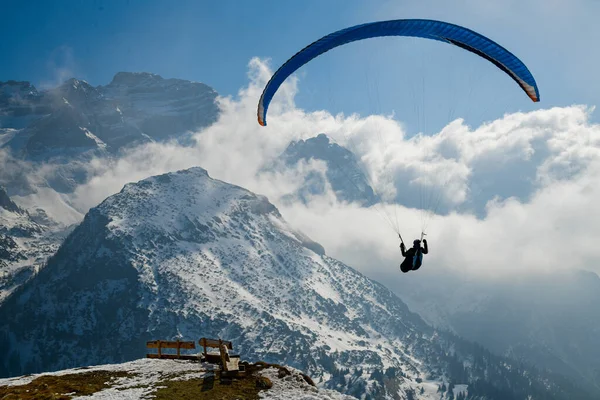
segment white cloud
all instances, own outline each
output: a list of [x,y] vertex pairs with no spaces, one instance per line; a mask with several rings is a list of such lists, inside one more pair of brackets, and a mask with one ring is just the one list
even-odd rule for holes
[[[519,273],[555,272],[566,269],[585,268],[599,270],[600,251],[595,245],[600,237],[597,228],[600,222],[600,188],[597,184],[600,177],[600,126],[587,124],[591,109],[582,106],[537,111],[525,114],[513,114],[471,131],[458,122],[432,137],[397,138],[397,149],[402,146],[409,149],[387,164],[397,173],[415,164],[422,165],[421,173],[439,174],[434,166],[451,157],[465,174],[455,173],[455,178],[470,195],[473,183],[478,181],[487,184],[486,211],[481,219],[467,213],[454,212],[444,217],[437,216],[428,234],[433,249],[426,262],[431,269],[448,268],[488,277]],[[308,207],[297,206],[284,212],[287,218],[314,239],[323,243],[330,253],[376,277],[389,274],[390,269],[397,269],[399,256],[393,233],[389,231],[376,213],[362,209],[333,205],[328,207],[312,204]],[[401,208],[399,218],[403,223],[405,235],[418,236],[417,210]],[[523,174],[529,174],[527,193],[518,193],[522,188],[515,188],[511,196],[521,195],[521,199],[509,197],[502,201],[493,201],[498,189],[510,189],[511,182],[524,180]],[[373,260],[379,261],[382,269],[372,269]],[[411,146],[422,148],[421,152]]]
[[[372,277],[393,285],[394,279],[404,279],[398,268],[400,260],[397,238],[384,217],[383,207],[368,209],[337,202],[331,193],[313,198],[310,204],[285,205],[278,200],[296,189],[308,171],[323,169],[322,163],[304,163],[296,170],[257,174],[263,166],[281,153],[291,140],[312,137],[322,132],[356,152],[368,169],[380,192],[415,205],[419,184],[449,182],[442,188],[448,215],[435,217],[428,232],[432,250],[426,258],[425,268],[459,270],[483,277],[495,277],[518,272],[551,272],[568,268],[597,268],[600,257],[597,228],[600,224],[600,185],[600,126],[588,123],[593,108],[576,106],[510,114],[474,129],[467,127],[461,119],[452,122],[436,135],[407,137],[401,124],[389,117],[331,115],[324,111],[307,113],[294,106],[294,98],[299,83],[294,80],[283,85],[269,110],[269,125],[261,128],[256,121],[256,104],[270,73],[265,63],[255,58],[250,64],[250,84],[235,98],[220,98],[222,116],[216,124],[197,134],[195,147],[186,148],[173,144],[151,144],[135,149],[109,165],[103,160],[94,160],[89,166],[95,177],[77,189],[72,200],[81,211],[94,206],[128,182],[170,171],[199,166],[207,169],[210,175],[268,196],[291,224],[325,246],[328,253]],[[421,214],[418,209],[389,206],[386,210],[390,217],[399,220],[401,231],[409,242],[421,232]]]

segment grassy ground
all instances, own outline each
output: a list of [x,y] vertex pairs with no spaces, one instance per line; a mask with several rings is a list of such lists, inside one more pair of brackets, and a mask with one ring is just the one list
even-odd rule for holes
[[164,382],[156,386],[161,386],[153,394],[157,400],[180,399],[191,399],[206,400],[210,399],[219,400],[237,399],[244,400],[259,400],[258,393],[262,390],[257,383],[257,378],[254,376],[248,376],[232,379],[223,380],[219,379],[219,372],[203,379],[193,379],[185,381],[170,381]]
[[74,396],[80,396],[89,395],[111,386],[111,381],[116,379],[130,376],[133,377],[133,374],[121,371],[94,371],[92,372],[55,376],[48,375],[39,377],[28,384],[19,386],[0,386],[0,399],[5,400],[21,399],[26,400],[32,399],[47,400],[62,400],[70,399]]
[[[153,384],[154,390],[152,394],[158,400],[196,399],[201,400],[207,399],[222,400],[234,399],[247,400],[259,400],[259,392],[270,388],[273,384],[268,378],[260,376],[259,371],[265,368],[275,367],[279,369],[279,378],[290,374],[289,370],[278,365],[259,362],[255,364],[244,364],[246,368],[245,374],[234,377],[221,377],[220,372],[208,372],[204,378],[194,378],[186,380],[177,380],[173,378],[185,379],[185,373],[170,376]],[[58,400],[67,400],[77,396],[89,395],[107,388],[114,386],[118,378],[135,378],[136,374],[132,372],[116,371],[95,371],[56,376],[47,375],[38,377],[28,384],[17,386],[0,386],[0,399],[5,400],[23,399]],[[310,378],[304,377],[307,382]]]

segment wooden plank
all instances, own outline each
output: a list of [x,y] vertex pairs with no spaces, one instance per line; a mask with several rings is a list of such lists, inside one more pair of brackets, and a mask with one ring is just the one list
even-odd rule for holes
[[164,348],[195,349],[195,342],[191,341],[148,341],[147,344],[147,348]]
[[[202,338],[199,340],[199,344],[204,347],[206,347],[219,348],[220,344],[220,339],[214,339]],[[230,349],[232,349],[232,342],[230,341],[221,341],[224,344]]]
[[202,338],[199,340],[199,344],[204,347],[208,347],[217,348],[219,347],[219,340],[203,338]]
[[172,359],[193,360],[198,360],[200,356],[196,355],[179,355],[179,356],[175,354],[160,354],[162,355],[154,354],[147,354],[146,356],[147,358],[160,359]]
[[224,366],[224,370],[230,372],[239,370],[239,357],[230,357],[230,360],[226,362],[226,364]]

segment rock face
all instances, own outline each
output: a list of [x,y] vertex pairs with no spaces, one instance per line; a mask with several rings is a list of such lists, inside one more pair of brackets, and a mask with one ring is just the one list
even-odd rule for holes
[[50,112],[49,104],[44,100],[44,96],[32,85],[28,82],[6,81],[8,82],[0,82],[0,129],[5,128],[20,129],[26,127],[29,122],[34,119],[39,118]]
[[147,73],[131,73],[121,72],[116,74],[111,83],[105,86],[93,87],[84,81],[72,78],[56,88],[41,92],[28,82],[0,82],[0,139],[0,146],[8,147],[17,153],[34,160],[47,160],[59,157],[67,157],[92,151],[99,155],[105,152],[115,152],[124,147],[155,140],[163,140],[171,138],[182,138],[189,131],[196,131],[213,123],[217,119],[219,112],[216,102],[217,93],[205,84],[177,79],[164,79],[158,75]]
[[19,214],[24,214],[25,212],[14,203],[10,198],[6,192],[4,188],[0,187],[0,208],[8,212]]
[[330,184],[339,201],[357,202],[363,206],[370,206],[375,204],[378,200],[364,172],[354,154],[345,148],[331,141],[324,133],[306,140],[293,141],[287,148],[278,160],[288,167],[292,167],[301,162],[307,162],[312,159],[325,162],[327,168],[324,174],[315,171],[308,175],[303,185],[297,193],[293,194],[293,199],[298,199],[304,202],[312,195],[319,195],[325,192],[326,185]]

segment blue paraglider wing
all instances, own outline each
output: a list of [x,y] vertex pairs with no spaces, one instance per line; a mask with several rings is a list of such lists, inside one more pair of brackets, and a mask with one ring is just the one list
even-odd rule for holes
[[297,53],[280,67],[273,75],[264,89],[258,104],[258,121],[262,126],[266,126],[266,114],[270,102],[280,86],[291,74],[314,58],[336,47],[352,42],[370,38],[388,36],[401,36],[418,37],[446,42],[467,50],[487,59],[511,77],[526,93],[535,102],[540,101],[539,92],[534,78],[523,62],[503,47],[491,40],[469,29],[456,25],[440,21],[417,19],[403,19],[368,23],[347,28],[330,34],[316,41]]

